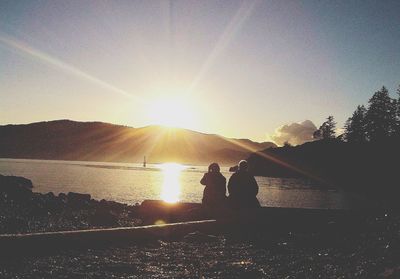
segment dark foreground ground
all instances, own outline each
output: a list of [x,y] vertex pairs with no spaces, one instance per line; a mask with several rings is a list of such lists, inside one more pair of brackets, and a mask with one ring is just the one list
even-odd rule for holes
[[[41,256],[28,256],[6,257],[0,258],[0,278],[400,278],[400,215],[398,210],[387,210],[383,212],[360,217],[352,224],[343,225],[333,223],[323,228],[284,230],[274,227],[274,221],[267,227],[245,227],[240,230],[226,230],[215,236],[198,233],[193,233],[177,239],[159,240],[126,246],[118,246],[94,249],[68,250]],[[29,182],[23,180],[10,182],[9,178],[0,177],[0,233],[14,233],[116,226],[125,225],[137,225],[141,223],[138,207],[125,205],[104,201],[95,201],[86,196],[72,194],[57,196],[32,193],[29,189]],[[15,191],[18,187],[28,189]]]
[[296,234],[290,233],[279,236],[270,236],[263,232],[233,236],[229,235],[209,236],[196,233],[174,241],[157,241],[126,247],[114,247],[76,251],[65,251],[55,255],[3,260],[0,266],[0,278],[379,278],[400,278],[399,245],[399,221],[385,216],[376,221],[378,231],[335,237],[316,233],[306,234]]

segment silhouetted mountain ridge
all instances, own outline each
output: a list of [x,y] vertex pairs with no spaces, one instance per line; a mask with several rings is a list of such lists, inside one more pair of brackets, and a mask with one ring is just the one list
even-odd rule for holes
[[275,146],[275,144],[268,142],[259,143],[246,139],[232,139],[212,134],[208,134],[180,128],[167,128],[160,126],[149,126],[137,128],[100,122],[80,122],[68,120],[57,120],[19,125],[8,125],[0,126],[0,157],[9,158],[22,158],[68,160],[128,162],[141,162],[146,155],[148,162],[164,162],[171,161],[194,164],[206,164],[215,161],[225,164],[231,164],[248,156],[252,152]]

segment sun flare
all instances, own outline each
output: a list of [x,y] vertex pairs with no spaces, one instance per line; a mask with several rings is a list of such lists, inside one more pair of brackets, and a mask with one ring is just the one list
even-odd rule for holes
[[179,198],[181,190],[180,175],[181,171],[185,169],[185,166],[175,163],[165,163],[160,166],[161,170],[163,171],[164,177],[162,188],[161,198],[165,201],[171,203],[179,202]]
[[170,97],[168,98],[162,98],[152,101],[150,106],[148,109],[149,119],[152,124],[161,125],[169,127],[184,128],[194,129],[197,125],[197,121],[195,115],[195,109],[189,100],[182,98]]

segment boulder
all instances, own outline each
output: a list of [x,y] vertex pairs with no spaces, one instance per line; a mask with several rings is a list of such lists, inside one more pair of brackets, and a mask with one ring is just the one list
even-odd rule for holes
[[18,185],[18,187],[26,188],[31,190],[33,187],[32,181],[26,178],[17,176],[8,176],[0,175],[0,185],[5,184],[9,184]]
[[44,194],[42,195],[44,206],[49,212],[59,212],[64,208],[65,204],[62,200],[62,199],[56,196],[55,196],[53,192],[48,192],[50,193]]
[[124,204],[113,201],[108,201],[104,199],[102,199],[99,204],[100,207],[108,210],[115,211],[119,212],[124,210],[125,205]]
[[10,199],[19,201],[19,200],[23,201],[32,196],[32,191],[33,185],[31,180],[22,177],[12,176],[6,176],[0,175],[0,195],[1,195],[7,199]]
[[65,204],[66,202],[67,204],[68,199],[67,195],[64,193],[59,193],[58,198],[61,202]]
[[68,204],[71,204],[69,205],[80,207],[88,205],[91,199],[91,195],[89,194],[84,194],[72,192],[69,192],[67,195]]

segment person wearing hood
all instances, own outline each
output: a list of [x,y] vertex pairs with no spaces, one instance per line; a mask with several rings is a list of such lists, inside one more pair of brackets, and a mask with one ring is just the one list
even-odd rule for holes
[[238,165],[238,169],[230,178],[228,184],[228,190],[229,194],[228,199],[231,208],[236,210],[243,209],[253,209],[261,207],[256,196],[258,195],[259,187],[253,175],[248,172],[248,164],[246,160],[241,160]]

